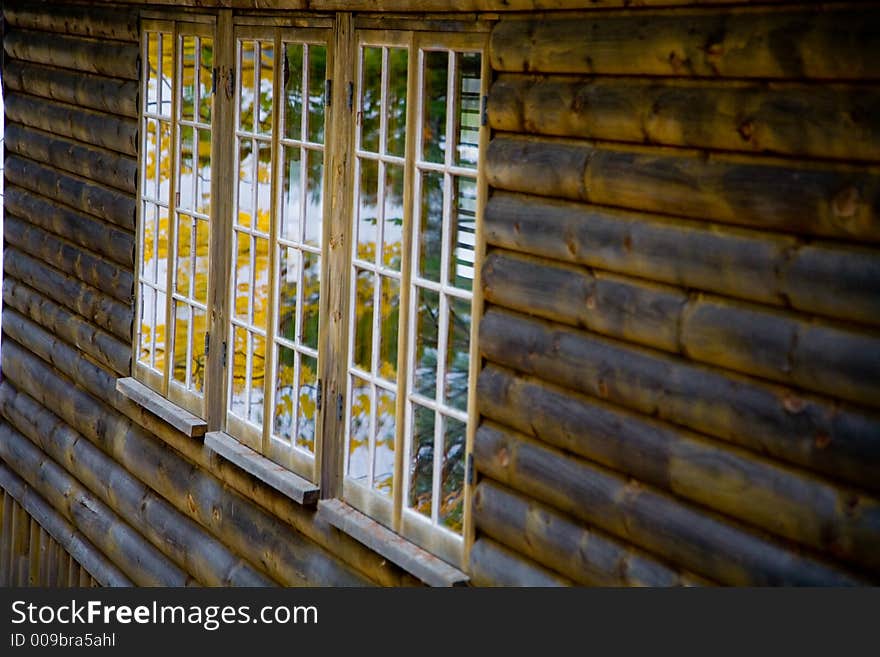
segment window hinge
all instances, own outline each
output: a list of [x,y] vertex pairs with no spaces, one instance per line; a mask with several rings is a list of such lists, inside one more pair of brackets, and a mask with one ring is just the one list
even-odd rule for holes
[[337,418],[340,422],[343,417],[343,407],[344,405],[343,396],[340,392],[337,395]]
[[224,369],[227,367],[227,342],[223,340],[222,347],[222,361]]
[[321,379],[318,379],[317,385],[316,402],[317,409],[319,412],[322,408],[323,394],[323,383]]
[[233,96],[234,90],[234,73],[231,69],[227,71],[226,80],[226,97],[231,100]]
[[205,356],[208,356],[210,347],[210,333],[206,331],[204,338],[204,350]]
[[353,110],[354,85],[351,81],[348,84],[348,97],[347,101],[349,111]]
[[212,87],[211,91],[212,95],[217,93],[216,92],[219,73],[219,67],[214,67],[212,71]]
[[325,83],[324,104],[329,107],[332,102],[332,79],[326,79]]
[[473,454],[472,453],[467,455],[466,464],[467,462],[466,469],[467,483],[470,485],[474,485],[475,481],[475,474]]
[[482,126],[486,126],[488,123],[488,96],[484,95],[482,98],[481,123]]

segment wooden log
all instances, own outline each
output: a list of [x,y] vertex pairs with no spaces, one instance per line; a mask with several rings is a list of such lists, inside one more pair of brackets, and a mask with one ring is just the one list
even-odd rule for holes
[[7,32],[4,36],[4,50],[10,58],[56,67],[71,69],[75,71],[131,80],[138,80],[139,47],[137,43],[124,43],[84,37],[49,33],[38,31],[14,29]]
[[851,573],[807,555],[789,545],[779,543],[768,537],[748,531],[733,521],[696,508],[634,480],[628,480],[601,467],[530,441],[524,435],[485,422],[477,431],[474,451],[476,467],[491,478],[561,511],[569,514],[692,571],[720,583],[735,585],[852,585],[867,582]]
[[501,20],[493,30],[490,47],[492,68],[499,71],[618,75],[653,75],[683,77],[777,78],[784,79],[880,79],[880,51],[876,15],[874,9],[826,11],[799,8],[795,10],[763,13],[747,12],[637,12],[607,16],[536,18],[525,20]]
[[144,537],[182,569],[204,584],[212,586],[272,586],[271,581],[231,552],[190,519],[182,515],[80,434],[66,425],[54,414],[5,382],[0,385],[0,413],[17,429],[48,455],[63,466],[96,496],[130,525],[141,528]]
[[4,17],[7,25],[17,28],[36,30],[66,34],[73,34],[97,38],[130,41],[138,41],[138,27],[136,14],[130,10],[117,8],[105,8],[68,6],[54,7],[49,11],[42,7],[14,2],[8,4],[4,9]]
[[106,257],[115,262],[130,268],[134,266],[134,236],[130,231],[121,229],[111,224],[70,209],[63,205],[51,201],[22,187],[7,185],[5,189],[5,204],[8,212],[19,216],[34,225],[56,234],[76,244]]
[[492,186],[505,190],[668,214],[806,235],[880,241],[880,178],[873,172],[862,169],[833,170],[822,166],[738,159],[731,156],[711,155],[708,159],[696,153],[618,146],[613,148],[585,142],[573,143],[526,137],[498,136],[491,142],[486,155],[487,179]]
[[543,442],[571,452],[640,481],[840,559],[880,572],[880,558],[875,547],[880,539],[880,501],[864,492],[816,477],[675,426],[634,414],[592,398],[585,397],[534,378],[524,377],[490,364],[481,374],[478,385],[480,413]]
[[83,73],[72,75],[69,70],[29,63],[18,60],[10,60],[4,71],[4,80],[9,90],[46,98],[103,112],[137,119],[138,115],[137,101],[139,91],[138,82],[131,80],[123,80]]
[[876,491],[880,480],[880,416],[862,409],[823,399],[669,356],[493,308],[483,317],[480,334],[480,348],[486,359],[660,419],[667,420],[765,454]]
[[39,560],[41,549],[41,530],[39,525],[31,516],[30,521],[30,551],[28,557],[28,586],[31,587],[39,586],[40,578],[39,568],[40,560]]
[[6,274],[26,284],[42,293],[48,298],[78,313],[96,326],[107,330],[117,337],[130,343],[133,318],[133,308],[118,301],[98,290],[35,259],[16,249],[7,247],[4,256],[4,270]]
[[7,120],[77,140],[86,144],[108,149],[127,155],[133,156],[137,155],[137,121],[86,109],[80,107],[16,93],[11,93],[4,98]]
[[505,307],[613,337],[679,354],[691,359],[766,378],[870,406],[880,406],[880,335],[869,333],[707,295],[686,293],[672,288],[505,251],[493,251],[483,265],[483,289],[487,300]]
[[474,520],[479,530],[495,540],[542,565],[570,578],[579,585],[602,586],[670,586],[708,584],[707,580],[674,569],[645,552],[621,542],[603,532],[586,527],[572,519],[486,478],[477,488],[474,499]]
[[500,192],[495,192],[486,207],[486,241],[496,246],[662,282],[741,298],[875,325],[880,324],[880,259],[877,250],[819,242],[808,244],[791,237],[653,215]]
[[131,303],[134,291],[134,281],[131,271],[73,244],[12,215],[8,214],[5,218],[4,234],[8,243],[93,287],[104,290],[115,298],[125,303]]
[[111,188],[74,176],[36,162],[16,156],[6,158],[5,167],[6,180],[48,199],[55,200],[79,211],[84,212],[131,231],[135,230],[136,202],[133,195],[121,193]]
[[[209,473],[182,459],[147,432],[97,399],[113,399],[115,379],[102,370],[82,359],[66,345],[56,344],[52,352],[52,364],[91,394],[72,387],[36,356],[9,340],[3,346],[3,370],[14,386],[45,406],[53,408],[58,416],[72,428],[83,434],[129,472],[148,485],[179,511],[197,522],[227,546],[282,584],[366,585],[368,580],[327,552],[258,507],[245,497],[229,489]],[[27,347],[42,358],[45,352],[42,340],[22,337]]]
[[[4,488],[2,515],[2,525],[0,525],[0,584],[5,587],[11,586],[11,571],[9,564],[11,549],[11,538],[12,534],[11,527],[13,514],[12,511],[14,499]],[[5,467],[0,462],[0,468]]]
[[730,84],[717,82],[619,78],[615,79],[503,75],[493,84],[488,101],[488,118],[494,130],[567,137],[806,157],[874,161],[880,159],[880,125],[871,118],[880,114],[880,91],[864,87],[821,85],[776,85],[765,83]]
[[5,423],[0,423],[0,452],[6,464],[113,561],[132,581],[141,586],[182,586],[195,584],[192,580],[94,496],[32,444],[29,440]]
[[473,583],[478,586],[550,587],[566,587],[575,585],[572,581],[539,565],[534,562],[487,538],[480,538],[475,542],[471,551],[469,569],[472,574]]
[[92,181],[102,183],[132,194],[136,193],[137,175],[137,161],[132,157],[65,139],[54,134],[32,129],[17,123],[8,123],[9,117],[5,128],[5,145],[10,153],[16,153],[35,161],[42,162],[57,168],[77,174]]

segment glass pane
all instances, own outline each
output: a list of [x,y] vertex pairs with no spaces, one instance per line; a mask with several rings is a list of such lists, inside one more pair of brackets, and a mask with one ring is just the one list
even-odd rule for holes
[[456,164],[476,168],[478,160],[479,146],[479,131],[481,119],[481,55],[477,53],[464,53],[456,55],[458,62],[458,106],[456,114],[457,133],[456,138]]
[[277,349],[277,360],[275,386],[274,433],[284,439],[290,441],[295,430],[295,417],[295,359],[296,355],[294,351],[280,345]]
[[257,141],[258,156],[257,183],[257,220],[254,228],[268,235],[270,227],[271,191],[271,142]]
[[382,47],[364,47],[362,51],[362,88],[361,111],[361,128],[360,149],[378,153],[381,107],[381,83]]
[[186,126],[180,126],[180,166],[178,190],[179,194],[178,201],[178,207],[182,209],[193,210],[194,178],[194,141],[193,128]]
[[200,120],[205,123],[211,123],[211,108],[213,89],[213,43],[211,38],[202,38],[200,41],[200,53],[199,78],[200,82],[199,91],[199,112]]
[[468,178],[455,178],[453,187],[455,196],[454,212],[452,218],[453,223],[452,227],[453,251],[448,274],[449,283],[460,289],[471,291],[473,287],[476,236],[475,231],[476,227],[477,191],[476,181]]
[[159,288],[164,290],[167,285],[167,272],[169,252],[170,217],[168,208],[163,206],[158,206],[158,228],[156,245],[157,261],[157,274],[156,281]]
[[377,201],[378,179],[378,162],[369,160],[359,159],[360,167],[359,196],[357,227],[358,239],[357,258],[371,263],[375,261],[377,234]]
[[465,469],[466,424],[452,418],[446,417],[444,421],[444,442],[441,471],[441,498],[439,511],[439,522],[456,533],[461,533],[463,516],[463,492]]
[[196,259],[195,264],[194,299],[202,304],[207,304],[207,293],[209,273],[209,249],[210,245],[209,226],[207,220],[196,220]]
[[169,34],[161,34],[161,40],[162,60],[160,69],[161,71],[161,81],[159,90],[160,96],[160,114],[165,117],[171,118],[172,100],[172,78],[174,67],[173,56],[173,37]]
[[445,162],[446,142],[447,98],[448,78],[448,52],[429,51],[424,53],[424,68],[423,73],[424,85],[423,96],[424,100],[422,134],[423,140],[421,158],[426,161],[441,163]]
[[157,262],[155,241],[157,226],[157,209],[154,204],[145,202],[142,216],[143,238],[140,255],[141,263],[141,277],[145,280],[154,283],[156,282],[156,270]]
[[395,382],[397,373],[397,355],[399,318],[400,284],[398,280],[389,277],[381,276],[381,302],[379,358],[379,376],[390,382]]
[[146,111],[150,113],[156,113],[158,110],[158,90],[159,86],[158,81],[158,69],[159,63],[158,50],[159,46],[157,33],[146,32],[146,76],[147,80],[146,107]]
[[230,410],[239,417],[245,418],[246,408],[247,351],[248,345],[248,333],[242,327],[233,327],[234,337],[232,343],[232,392],[230,396]]
[[377,408],[376,431],[373,478],[373,488],[390,497],[393,491],[394,453],[396,430],[396,393],[378,387],[376,403]]
[[357,377],[352,377],[351,408],[349,438],[349,451],[347,461],[347,473],[350,478],[363,483],[369,474],[369,454],[370,422],[372,411],[370,384]]
[[250,132],[254,131],[254,94],[255,72],[255,43],[251,41],[241,41],[240,46],[240,58],[238,70],[240,79],[239,125],[242,130]]
[[156,292],[156,317],[154,329],[155,334],[154,351],[154,368],[162,374],[165,370],[165,352],[167,295],[163,292]]
[[405,156],[406,115],[407,111],[407,84],[408,50],[400,48],[390,48],[389,55],[386,142],[386,153],[401,157]]
[[320,281],[321,258],[316,254],[305,252],[303,256],[304,262],[302,300],[303,305],[302,312],[302,328],[300,338],[300,342],[305,345],[317,350],[318,344]]
[[251,224],[254,207],[253,200],[255,159],[253,155],[253,143],[251,139],[246,138],[239,141],[239,170],[237,223],[248,228]]
[[204,380],[207,363],[205,351],[205,337],[207,325],[207,320],[205,311],[194,307],[191,309],[193,318],[192,329],[193,334],[192,343],[190,385],[193,390],[200,394],[204,392]]
[[439,283],[440,277],[442,241],[443,206],[443,174],[435,173],[422,173],[419,239],[419,276]]
[[445,387],[444,391],[446,404],[463,411],[467,411],[468,385],[468,380],[470,357],[471,303],[468,301],[449,297],[449,313],[448,336],[446,360]]
[[383,265],[399,271],[401,262],[404,207],[404,170],[402,166],[386,164],[385,169],[383,245]]
[[309,48],[309,105],[308,128],[308,141],[324,144],[324,96],[326,72],[326,47],[312,44]]
[[144,146],[146,158],[145,157],[144,175],[143,196],[146,198],[156,199],[158,192],[157,182],[158,172],[159,143],[158,124],[154,119],[146,119],[145,142]]
[[279,284],[278,335],[292,342],[296,340],[296,302],[297,286],[300,279],[300,250],[290,247],[281,247],[279,255]]
[[300,362],[299,406],[296,445],[312,454],[315,450],[315,440],[317,416],[317,359],[302,354]]
[[234,316],[245,321],[248,320],[251,290],[251,237],[243,233],[234,230],[235,254],[235,285]]
[[195,82],[196,62],[196,39],[192,36],[184,36],[181,38],[182,56],[181,87],[181,104],[180,111],[182,119],[192,121],[194,118],[194,104],[196,100],[196,86]]
[[260,42],[260,73],[259,96],[259,131],[264,134],[272,134],[272,102],[273,94],[275,57],[274,46],[271,42]]
[[269,240],[255,237],[254,267],[253,292],[254,296],[253,303],[253,313],[251,319],[253,325],[262,329],[267,328],[267,316],[269,304]]
[[412,444],[409,467],[410,481],[408,496],[408,503],[410,507],[430,518],[432,509],[433,463],[434,445],[434,431],[435,415],[433,411],[414,403],[412,422]]
[[196,208],[198,212],[206,215],[210,214],[211,184],[211,132],[207,130],[198,130],[198,166],[197,177]]
[[170,197],[170,184],[172,168],[171,129],[171,123],[164,121],[159,121],[159,181],[158,200],[167,202]]
[[288,42],[285,46],[286,66],[284,73],[285,95],[285,108],[284,121],[285,125],[284,136],[289,139],[301,139],[302,131],[302,116],[303,50],[302,44]]
[[305,243],[319,248],[321,242],[323,204],[323,190],[322,186],[324,166],[323,165],[323,152],[310,150],[306,151],[308,160],[308,192],[306,200],[306,218]]
[[173,373],[174,379],[184,385],[187,383],[187,365],[188,355],[190,319],[190,308],[187,304],[175,301],[174,317],[175,317],[173,342],[174,346],[174,366]]
[[413,387],[414,391],[429,398],[433,399],[436,395],[437,361],[437,346],[439,323],[439,293],[421,288],[417,288],[417,317],[415,355]]
[[193,260],[192,253],[193,220],[186,215],[178,213],[176,270],[175,289],[177,293],[187,297],[191,296],[190,284],[191,284]]
[[374,292],[374,275],[370,271],[358,269],[356,275],[355,318],[353,356],[353,362],[364,371],[371,371]]
[[261,425],[263,418],[263,390],[265,363],[266,343],[265,338],[252,333],[251,371],[248,419],[255,424]]
[[140,288],[140,306],[139,339],[138,361],[152,368],[152,355],[153,351],[152,340],[152,324],[154,320],[155,306],[155,294],[153,289],[141,283]]
[[302,238],[301,233],[301,163],[300,159],[301,151],[300,147],[294,147],[284,146],[283,151],[284,163],[283,161],[281,212],[282,216],[281,237],[288,240],[300,242]]

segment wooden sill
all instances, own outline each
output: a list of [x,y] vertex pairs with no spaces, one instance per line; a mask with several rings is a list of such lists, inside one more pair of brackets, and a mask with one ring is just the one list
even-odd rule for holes
[[168,423],[187,436],[195,438],[205,435],[207,428],[207,423],[202,419],[163,397],[132,377],[116,379],[116,390],[126,398],[139,405]]
[[354,538],[366,546],[420,579],[428,585],[436,587],[447,587],[464,585],[470,580],[466,574],[423,549],[403,538],[394,532],[338,499],[322,500],[318,503],[318,511],[333,526]]
[[205,446],[293,500],[305,506],[312,506],[316,504],[320,491],[319,487],[251,449],[223,431],[215,431],[205,434]]

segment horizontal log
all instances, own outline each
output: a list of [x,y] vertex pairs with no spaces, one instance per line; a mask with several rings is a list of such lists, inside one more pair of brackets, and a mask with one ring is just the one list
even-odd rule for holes
[[72,276],[92,286],[101,289],[121,301],[130,303],[134,292],[134,280],[131,271],[107,260],[9,213],[5,219],[4,235],[8,243]]
[[601,467],[530,441],[524,435],[485,422],[477,429],[474,451],[475,464],[478,470],[512,488],[690,570],[720,583],[734,585],[857,585],[866,583],[855,575],[796,551],[791,547],[745,530],[733,522],[696,508],[633,480],[628,480]]
[[765,308],[702,294],[688,294],[676,289],[505,251],[492,251],[483,265],[482,279],[485,298],[494,304],[621,339],[679,354],[689,358],[870,406],[880,406],[880,335],[827,324]]
[[14,29],[4,35],[4,49],[9,57],[34,63],[111,77],[133,80],[137,80],[139,75],[139,47],[137,43],[120,43],[106,40],[28,30]]
[[880,416],[868,411],[730,373],[558,325],[491,308],[483,317],[480,333],[480,350],[488,360],[660,419],[667,420],[793,464],[876,491],[880,485]]
[[544,568],[530,560],[487,538],[479,538],[471,548],[469,569],[472,574],[474,584],[478,586],[549,587],[566,587],[573,586],[573,582],[559,574]]
[[486,207],[485,239],[492,245],[643,278],[799,310],[876,325],[880,323],[880,259],[874,249],[817,242],[808,244],[791,237],[667,217],[500,192],[495,192]]
[[494,130],[555,136],[806,157],[877,161],[880,157],[880,124],[872,118],[880,114],[880,91],[863,87],[820,85],[721,84],[707,81],[692,82],[649,79],[619,79],[523,76],[510,74],[501,76],[493,85],[488,99],[488,119]]
[[600,146],[587,142],[574,143],[514,136],[498,136],[489,145],[486,157],[486,173],[490,185],[504,190],[674,215],[805,235],[880,241],[880,176],[862,169],[834,170],[821,167],[737,159],[730,156],[713,155],[706,158],[697,154],[619,146]]
[[478,530],[517,552],[572,579],[576,584],[594,586],[670,586],[708,584],[706,580],[674,569],[646,553],[619,541],[603,532],[589,528],[549,507],[519,494],[488,479],[484,479],[475,490],[473,514],[475,526]]
[[32,287],[50,299],[78,313],[96,326],[107,330],[117,337],[125,341],[131,342],[134,310],[130,305],[123,304],[93,287],[13,248],[7,248],[4,254],[4,270],[6,274]]
[[59,170],[34,161],[16,156],[9,156],[5,163],[5,173],[7,181],[47,198],[60,202],[76,210],[84,212],[131,231],[135,229],[136,203],[133,195],[124,193],[86,179],[70,175]]
[[68,342],[100,364],[123,376],[129,374],[132,354],[131,344],[123,342],[109,333],[93,325],[77,314],[46,298],[32,288],[11,278],[6,278],[3,282],[3,303],[7,306],[15,309],[53,334]]
[[131,41],[138,42],[138,29],[137,16],[133,11],[117,8],[105,8],[68,6],[54,7],[49,12],[43,7],[38,8],[31,5],[14,2],[8,4],[4,9],[4,17],[7,25],[17,28],[28,29],[67,34],[74,34],[91,37]]
[[121,570],[138,586],[192,586],[196,583],[113,512],[20,433],[4,422],[0,422],[0,455],[9,467],[32,487],[106,555]]
[[138,83],[133,80],[124,80],[83,73],[71,74],[70,69],[62,69],[15,60],[10,60],[4,71],[4,82],[9,90],[46,98],[99,111],[137,119],[138,115],[137,99],[139,90]]
[[679,427],[643,417],[592,398],[585,397],[534,378],[521,376],[491,364],[480,375],[478,386],[479,409],[482,414],[548,444],[573,453],[645,483],[830,555],[880,573],[880,559],[875,548],[880,540],[880,502],[876,497],[784,466],[741,449],[714,441]]
[[[76,559],[102,586],[121,587],[133,586],[131,580],[127,577],[101,553],[79,532],[4,464],[0,463],[0,486],[24,508],[53,540]],[[45,562],[41,562],[40,573],[46,575]],[[45,554],[49,547],[41,545],[41,553]],[[40,583],[45,586],[51,585],[48,581],[44,580]]]
[[[3,371],[14,386],[54,412],[72,428],[84,435],[130,473],[149,486],[182,513],[198,523],[228,547],[282,584],[365,585],[369,581],[330,554],[251,502],[244,496],[226,487],[212,475],[183,459],[147,432],[99,400],[113,400],[115,378],[82,358],[71,347],[56,343],[49,354],[35,325],[27,335],[19,335],[3,344]],[[50,357],[54,367],[80,385],[75,389],[41,359]],[[7,363],[15,363],[14,369],[5,367]]]
[[17,93],[10,93],[4,98],[7,121],[16,122],[34,128],[75,139],[81,142],[133,156],[137,155],[137,140],[138,134],[137,121],[57,102]]
[[10,153],[16,153],[37,162],[42,162],[57,168],[132,194],[136,193],[137,177],[137,161],[132,157],[65,139],[51,133],[32,129],[16,123],[8,123],[5,128],[5,146]]
[[525,20],[501,20],[494,29],[489,50],[493,69],[501,71],[617,75],[647,75],[687,77],[810,79],[880,79],[880,45],[875,9],[826,11],[799,8],[791,11],[759,13],[707,11],[682,13],[658,12],[637,12],[607,16],[536,18]]
[[80,434],[64,424],[59,418],[23,393],[19,393],[6,382],[0,385],[0,413],[19,431],[84,485],[99,499],[133,527],[139,527],[145,538],[181,568],[203,584],[213,586],[270,586],[272,582],[234,554],[190,519],[182,515]]

